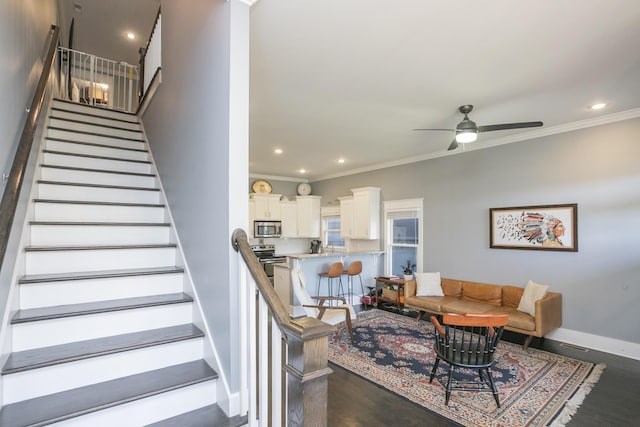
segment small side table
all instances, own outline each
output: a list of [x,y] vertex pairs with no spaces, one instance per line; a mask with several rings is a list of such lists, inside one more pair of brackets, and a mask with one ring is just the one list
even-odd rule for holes
[[[403,278],[397,277],[389,278],[391,277],[375,277],[376,288],[375,295],[376,306],[381,302],[387,302],[392,303],[397,305],[398,309],[402,311],[404,308],[404,286],[405,282]],[[380,290],[383,286],[387,286],[390,285],[396,288],[396,299],[390,299],[379,295]]]

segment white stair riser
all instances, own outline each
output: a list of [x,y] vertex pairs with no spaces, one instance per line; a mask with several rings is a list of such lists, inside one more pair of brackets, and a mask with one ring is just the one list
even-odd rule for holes
[[151,176],[143,176],[123,174],[103,172],[80,171],[56,168],[45,167],[41,167],[41,178],[44,180],[67,182],[74,182],[91,184],[114,185],[135,186],[139,187],[154,188],[156,187],[155,177]]
[[212,380],[177,389],[172,391],[103,410],[50,425],[54,427],[88,427],[139,426],[145,425],[169,418],[216,403],[216,381]]
[[115,147],[114,148],[110,147],[69,142],[54,140],[46,140],[45,146],[47,150],[68,152],[70,153],[121,158],[123,159],[147,161],[149,158],[147,151],[136,151],[128,149],[124,149]]
[[137,149],[145,147],[143,141],[139,140],[116,138],[107,136],[93,135],[58,129],[51,129],[47,129],[46,137],[51,138],[64,139],[73,141],[93,143]]
[[77,156],[52,153],[44,153],[44,163],[50,165],[64,166],[68,167],[85,168],[124,172],[139,173],[150,173],[151,167],[149,163],[134,162]]
[[61,101],[54,100],[53,107],[77,112],[85,114],[98,115],[106,118],[110,118],[132,122],[137,122],[137,117],[133,115],[107,109],[95,108],[77,103],[59,102]]
[[170,243],[170,227],[166,226],[121,226],[107,225],[103,226],[97,225],[31,225],[31,244],[36,246],[53,245],[85,245],[94,244],[98,245],[117,244],[165,244]]
[[165,221],[165,211],[163,207],[141,207],[135,206],[76,204],[37,202],[35,205],[35,221],[85,221],[90,220],[96,222],[112,221],[117,222],[161,222]]
[[62,185],[56,184],[40,183],[38,186],[38,195],[39,199],[60,200],[89,201],[127,203],[159,204],[160,199],[160,192],[155,190],[144,190],[115,188],[93,187],[77,185]]
[[162,345],[153,346],[65,363],[11,374],[3,375],[3,399],[6,404],[110,380],[125,376],[162,368],[203,358],[203,338],[198,338]]
[[117,311],[22,323],[12,325],[13,351],[19,351],[104,337],[184,324],[192,323],[192,303],[182,303],[135,309]]
[[55,108],[51,113],[52,115],[58,118],[81,121],[90,121],[96,124],[108,126],[113,126],[135,131],[140,131],[141,127],[138,123],[126,122],[120,120],[98,117],[94,115],[88,115],[80,113],[75,113],[62,110],[70,110],[71,109],[64,106],[60,106],[61,110]]
[[49,126],[54,127],[67,129],[82,132],[87,132],[107,136],[111,136],[132,139],[142,139],[142,134],[138,131],[127,130],[114,127],[103,126],[86,123],[80,123],[52,117],[49,122]]
[[175,265],[176,248],[145,248],[143,249],[119,249],[85,250],[34,251],[27,251],[26,256],[26,271],[27,275],[36,274],[42,274],[61,273],[81,271],[94,271],[133,268],[149,268]]
[[100,301],[182,292],[184,278],[182,273],[164,274],[106,278],[20,284],[20,308],[25,309],[68,304],[75,304]]

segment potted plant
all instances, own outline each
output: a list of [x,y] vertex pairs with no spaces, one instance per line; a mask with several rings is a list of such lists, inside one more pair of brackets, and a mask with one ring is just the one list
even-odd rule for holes
[[404,278],[405,280],[409,280],[413,279],[413,270],[415,269],[416,265],[411,263],[411,260],[407,260],[407,261],[406,265],[402,265],[401,267],[403,270],[404,274]]

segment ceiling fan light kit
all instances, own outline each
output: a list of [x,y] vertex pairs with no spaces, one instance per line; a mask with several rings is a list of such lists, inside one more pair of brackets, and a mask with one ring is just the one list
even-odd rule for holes
[[457,132],[455,138],[456,142],[461,143],[468,143],[473,142],[477,140],[477,132],[473,131],[464,131],[460,132]]
[[468,115],[473,109],[473,105],[467,104],[459,107],[458,109],[460,113],[464,114],[463,120],[459,123],[455,129],[413,129],[417,130],[455,131],[456,134],[454,139],[448,148],[449,151],[457,148],[459,143],[465,144],[476,141],[479,132],[487,132],[501,130],[515,129],[544,126],[541,121],[531,122],[511,123],[481,126],[477,126],[476,123],[469,119]]

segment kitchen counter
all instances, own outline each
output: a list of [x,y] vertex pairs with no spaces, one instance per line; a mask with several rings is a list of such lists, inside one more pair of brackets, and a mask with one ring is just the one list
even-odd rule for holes
[[384,251],[353,251],[351,252],[337,251],[335,252],[325,252],[317,254],[311,254],[307,253],[299,254],[291,254],[287,255],[289,258],[302,260],[310,258],[344,257],[358,256],[361,255],[379,255],[384,254]]
[[[360,277],[362,281],[362,289],[360,285],[360,279],[351,280],[353,295],[348,297],[347,301],[359,305],[361,296],[368,291],[368,286],[375,287],[375,278],[383,273],[383,256],[386,252],[379,250],[361,250],[346,252],[326,252],[318,254],[303,253],[299,254],[288,254],[289,265],[291,269],[297,268],[301,270],[305,278],[306,284],[311,295],[329,295],[330,290],[326,279],[319,282],[319,273],[326,272],[331,264],[335,262],[342,262],[345,270],[352,261],[361,261],[363,269]],[[341,278],[343,292],[347,291],[350,279],[344,274]],[[335,288],[332,296],[337,296],[337,288]]]

